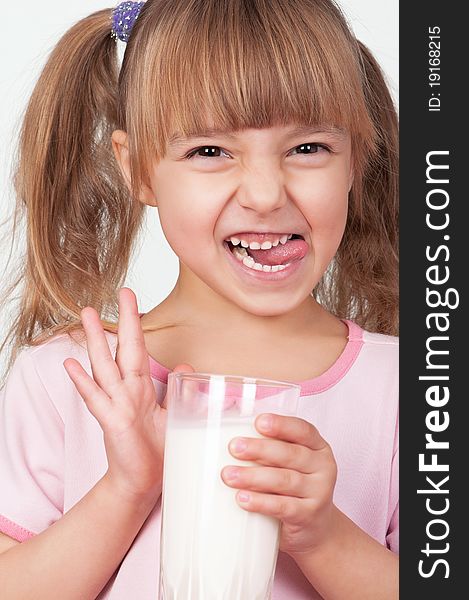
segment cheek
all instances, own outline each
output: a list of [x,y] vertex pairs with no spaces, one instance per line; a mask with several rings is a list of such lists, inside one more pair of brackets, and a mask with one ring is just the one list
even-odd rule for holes
[[330,174],[319,177],[307,187],[312,191],[303,200],[303,212],[307,218],[313,234],[321,235],[327,235],[333,237],[342,232],[346,221],[348,206],[348,180],[340,174],[331,178]]
[[163,230],[170,244],[177,244],[180,249],[197,247],[200,253],[210,246],[205,242],[212,237],[220,214],[228,196],[226,182],[214,177],[214,174],[192,173],[187,169],[162,161],[152,181],[152,185],[157,200],[159,216]]
[[320,203],[316,217],[317,228],[325,235],[330,236],[331,240],[342,234],[346,222],[348,206],[348,194],[338,194],[324,195]]
[[159,217],[164,234],[174,251],[179,255],[184,253],[187,249],[191,248],[195,250],[198,241],[201,240],[205,232],[204,224],[201,220],[201,213],[192,207],[180,202],[178,198],[172,198],[170,203],[166,203],[159,207]]
[[344,170],[334,170],[316,177],[307,187],[311,191],[306,197],[303,191],[302,211],[308,222],[311,233],[311,241],[316,267],[319,273],[325,269],[336,253],[342,239],[346,224],[348,208],[348,178],[344,176]]
[[331,202],[328,206],[324,206],[323,212],[320,213],[316,223],[311,223],[312,231],[312,243],[317,258],[324,268],[325,268],[336,253],[341,241],[346,227],[347,211],[347,202],[342,197],[340,203],[337,202],[337,198],[330,198],[336,201],[335,205]]
[[184,260],[190,260],[190,254],[199,259],[206,255],[208,256],[211,248],[207,241],[212,238],[217,217],[214,207],[214,203],[210,202],[207,194],[196,193],[185,186],[176,186],[171,190],[160,189],[158,205],[158,214],[165,237],[175,253]]

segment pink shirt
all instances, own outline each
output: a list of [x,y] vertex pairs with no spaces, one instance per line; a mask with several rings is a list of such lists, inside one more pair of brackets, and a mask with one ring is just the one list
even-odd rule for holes
[[[20,541],[40,533],[58,519],[84,496],[105,473],[107,466],[102,430],[83,402],[63,366],[66,357],[75,357],[91,375],[91,368],[86,350],[64,334],[52,338],[40,346],[24,349],[18,356],[0,393],[0,531]],[[334,496],[334,503],[368,534],[398,553],[398,337],[367,332],[351,321],[343,320],[349,327],[348,343],[339,358],[328,370],[318,377],[302,382],[298,416],[313,423],[332,447],[338,467],[338,476]],[[158,596],[160,507],[159,501],[137,536],[129,552],[98,598],[109,600],[154,600]],[[280,551],[276,569],[272,600],[309,600],[320,598],[289,556]],[[151,372],[159,400],[163,399],[169,370],[150,358]],[[115,357],[117,335],[105,333]]]

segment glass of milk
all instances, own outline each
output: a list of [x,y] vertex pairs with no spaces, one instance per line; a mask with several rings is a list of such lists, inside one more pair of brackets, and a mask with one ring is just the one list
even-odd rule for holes
[[228,465],[251,466],[255,462],[237,460],[229,451],[228,444],[237,436],[262,438],[253,425],[257,415],[265,412],[287,415],[296,415],[300,386],[286,382],[236,376],[178,372],[168,374],[168,415],[165,446],[161,528],[159,600],[270,600],[278,551],[280,522],[273,517],[243,510],[237,503],[235,497],[237,490],[226,485],[221,478],[221,470]]

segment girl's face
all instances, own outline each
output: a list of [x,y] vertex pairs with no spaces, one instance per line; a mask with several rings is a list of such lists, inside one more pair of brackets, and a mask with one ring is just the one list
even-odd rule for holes
[[[296,308],[311,294],[337,250],[345,228],[349,192],[353,179],[350,136],[347,132],[326,127],[302,128],[292,125],[227,132],[210,132],[200,137],[188,139],[174,139],[168,148],[166,156],[152,167],[147,197],[150,204],[156,203],[165,237],[181,262],[180,279],[184,277],[186,288],[194,286],[207,292],[211,290],[250,313],[262,316],[280,315]],[[291,263],[286,269],[258,270],[248,267],[232,253],[233,245],[226,242],[231,238],[239,239],[238,250],[245,244],[269,242],[273,244],[274,255],[268,249],[263,261],[258,250],[254,263],[273,265]],[[295,236],[301,236],[305,242],[295,241]],[[247,248],[240,251],[242,256],[251,250]],[[285,237],[294,234],[293,239],[285,241]]]

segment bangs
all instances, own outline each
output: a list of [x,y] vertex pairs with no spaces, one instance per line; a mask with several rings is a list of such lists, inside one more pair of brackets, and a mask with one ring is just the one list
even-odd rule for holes
[[366,107],[356,40],[350,33],[340,10],[329,2],[309,0],[195,0],[175,3],[167,1],[147,2],[136,24],[135,37],[131,36],[122,71],[128,84],[122,89],[125,106],[125,123],[135,155],[135,166],[165,156],[170,138],[175,135],[186,137],[196,135],[208,129],[232,131],[248,128],[260,128],[295,123],[308,126],[325,125],[347,130],[351,134],[355,165],[359,168],[366,154],[373,152],[376,133]]

